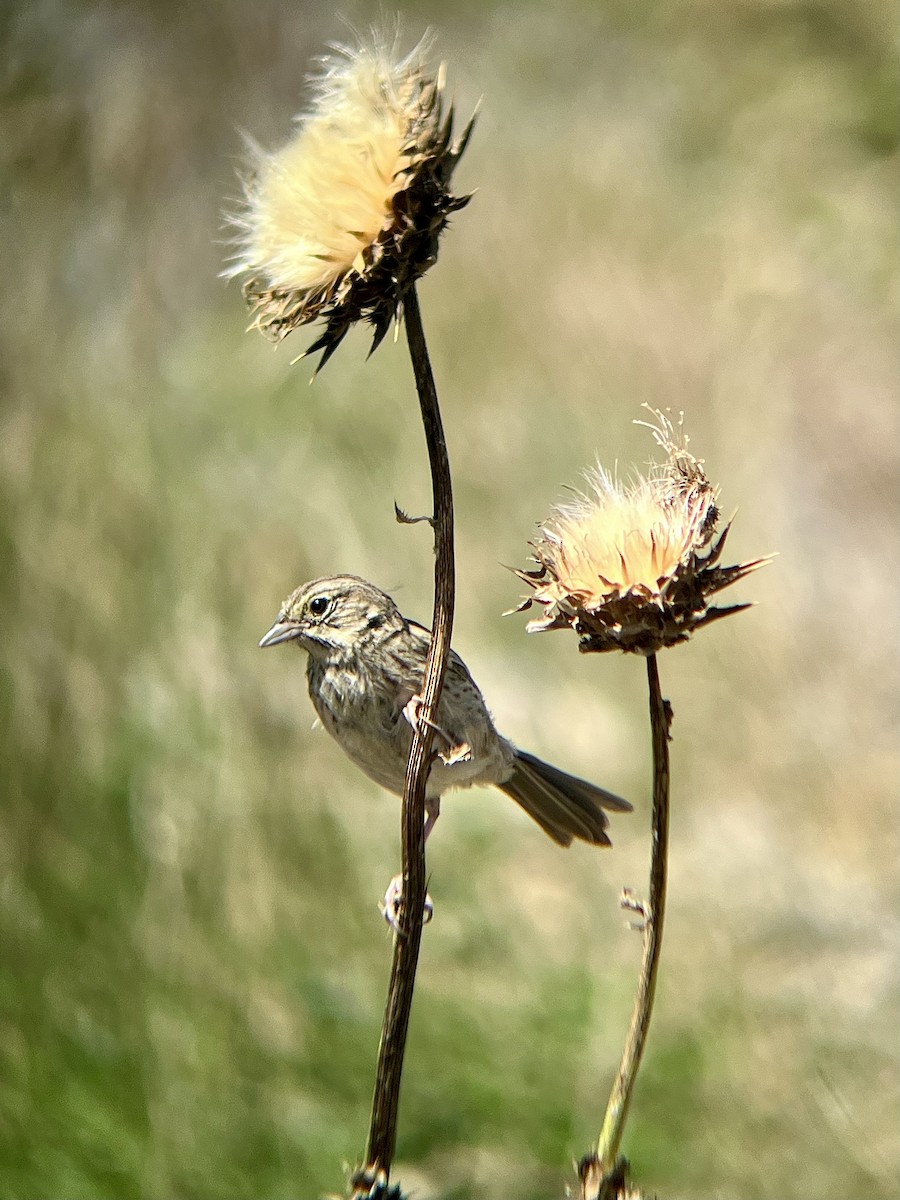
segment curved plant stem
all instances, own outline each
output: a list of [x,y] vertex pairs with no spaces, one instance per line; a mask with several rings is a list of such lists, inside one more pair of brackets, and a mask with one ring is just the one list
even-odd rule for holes
[[395,1149],[400,1084],[421,939],[426,888],[424,829],[425,811],[425,785],[431,758],[432,722],[439,699],[450,646],[455,594],[455,568],[453,542],[453,508],[450,470],[439,407],[415,288],[410,289],[404,303],[405,324],[428,449],[433,489],[433,520],[436,561],[433,629],[422,690],[423,705],[419,726],[413,738],[407,768],[402,817],[402,901],[379,1052],[366,1161],[358,1181],[369,1186],[388,1179]]
[[639,979],[632,1017],[618,1073],[611,1092],[595,1153],[583,1160],[579,1169],[582,1185],[581,1200],[604,1200],[615,1195],[624,1178],[624,1164],[618,1157],[634,1086],[648,1034],[657,978],[664,919],[667,873],[670,769],[668,744],[672,713],[669,703],[662,698],[656,656],[648,655],[647,670],[653,758],[653,801],[649,899],[641,904],[627,894],[622,904],[640,914],[643,921],[643,948]]

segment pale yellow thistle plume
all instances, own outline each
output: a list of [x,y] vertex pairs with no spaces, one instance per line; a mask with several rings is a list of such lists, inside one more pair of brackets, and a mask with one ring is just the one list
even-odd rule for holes
[[532,544],[538,569],[515,572],[534,589],[516,612],[537,604],[545,608],[544,616],[528,622],[528,632],[571,627],[579,634],[579,648],[585,652],[622,651],[647,655],[685,640],[700,626],[750,606],[746,604],[710,608],[710,597],[770,560],[763,558],[728,567],[718,565],[730,525],[716,535],[719,518],[717,491],[706,477],[702,462],[690,453],[681,417],[677,427],[660,411],[650,410],[658,423],[648,426],[667,457],[665,463],[652,465],[647,475],[624,484],[600,467],[587,473],[587,490],[554,509]]
[[252,146],[252,170],[239,211],[231,215],[234,251],[226,276],[247,276],[243,290],[254,315],[253,325],[276,342],[298,327],[321,318],[326,328],[306,353],[322,350],[321,368],[354,323],[364,318],[374,326],[373,351],[385,335],[409,288],[437,259],[439,238],[451,214],[464,206],[470,197],[454,197],[449,190],[452,174],[471,133],[474,115],[458,140],[453,140],[453,107],[444,112],[444,72],[430,70],[427,61],[432,38],[426,36],[406,58],[375,36],[370,43],[353,49],[335,45],[311,82],[312,100],[308,111],[296,119],[296,135],[274,154]]

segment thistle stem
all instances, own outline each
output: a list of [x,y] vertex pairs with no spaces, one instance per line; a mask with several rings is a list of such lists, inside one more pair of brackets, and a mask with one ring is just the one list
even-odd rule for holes
[[646,658],[653,759],[653,799],[649,899],[641,905],[626,902],[626,906],[637,908],[643,919],[643,950],[634,1008],[620,1065],[609,1099],[595,1153],[584,1159],[578,1168],[582,1185],[581,1200],[603,1200],[616,1194],[624,1176],[624,1165],[619,1154],[633,1090],[648,1035],[657,979],[664,919],[667,873],[670,773],[668,744],[672,715],[670,703],[662,697],[656,655],[652,654]]
[[435,572],[433,629],[423,681],[421,718],[413,737],[407,767],[402,813],[402,899],[380,1044],[365,1167],[354,1182],[358,1188],[388,1181],[395,1149],[400,1085],[421,940],[426,889],[426,867],[424,834],[426,781],[430,764],[434,719],[450,649],[455,590],[455,568],[453,538],[453,507],[450,469],[436,389],[431,368],[416,291],[411,287],[404,301],[405,323],[431,468],[435,549]]

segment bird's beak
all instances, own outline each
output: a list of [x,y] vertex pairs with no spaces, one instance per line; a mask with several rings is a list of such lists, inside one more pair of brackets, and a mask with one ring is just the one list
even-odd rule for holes
[[264,648],[274,646],[299,637],[301,632],[300,627],[297,623],[286,621],[277,621],[259,642],[259,647]]

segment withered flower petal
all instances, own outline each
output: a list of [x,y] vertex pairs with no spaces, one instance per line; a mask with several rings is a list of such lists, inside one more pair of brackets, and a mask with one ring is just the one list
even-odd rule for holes
[[253,314],[253,325],[276,343],[300,326],[322,319],[325,329],[305,354],[322,350],[321,369],[355,321],[366,320],[374,326],[373,351],[384,337],[410,288],[437,259],[439,238],[451,214],[466,205],[470,196],[456,197],[450,193],[451,176],[471,133],[474,115],[459,138],[453,140],[453,107],[444,112],[444,73],[427,68],[429,39],[425,39],[402,60],[380,41],[354,49],[336,46],[313,81],[313,101],[307,114],[298,117],[296,137],[274,154],[252,146],[253,172],[245,184],[243,204],[230,218],[234,250],[226,276],[245,276],[244,293]]

